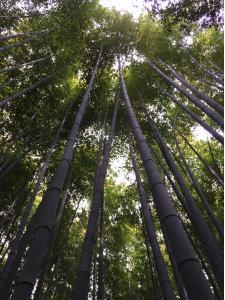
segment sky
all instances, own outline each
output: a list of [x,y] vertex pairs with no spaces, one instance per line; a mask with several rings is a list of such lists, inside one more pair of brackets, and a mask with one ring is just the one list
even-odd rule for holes
[[[100,4],[109,8],[113,8],[114,7],[121,12],[127,12],[131,13],[134,17],[136,20],[142,13],[146,12],[145,8],[150,8],[151,6],[151,4],[142,0],[99,0],[99,2]],[[160,2],[160,6],[163,8],[167,6],[169,1],[167,0],[163,0]]]
[[134,18],[138,18],[140,14],[142,14],[144,11],[144,5],[145,5],[143,0],[99,0],[100,4],[109,8],[113,8],[114,7],[121,12],[128,12],[132,14],[133,14]]
[[207,141],[207,139],[211,139],[209,138],[213,136],[202,127],[203,126],[197,125],[193,131],[194,135],[195,138],[201,140]]

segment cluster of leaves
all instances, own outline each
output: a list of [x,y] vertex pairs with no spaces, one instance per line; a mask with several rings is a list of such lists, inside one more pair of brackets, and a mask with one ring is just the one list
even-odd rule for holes
[[[107,135],[114,103],[114,97],[119,85],[117,65],[117,56],[121,55],[126,61],[124,72],[129,95],[141,126],[148,140],[159,155],[159,151],[149,132],[148,126],[140,105],[139,96],[143,98],[168,145],[175,153],[174,125],[181,131],[212,166],[223,174],[221,147],[210,139],[216,162],[210,154],[206,140],[197,140],[193,134],[196,123],[162,94],[162,88],[175,93],[148,65],[148,60],[155,61],[162,59],[173,66],[193,84],[222,103],[222,93],[217,89],[213,90],[205,83],[198,79],[207,79],[205,75],[197,66],[192,64],[190,54],[210,69],[210,60],[223,69],[222,53],[223,47],[222,34],[219,29],[211,28],[200,31],[198,27],[194,29],[192,45],[184,45],[187,37],[181,30],[183,22],[170,26],[169,34],[162,21],[154,19],[150,13],[142,16],[137,20],[133,20],[132,15],[108,9],[99,5],[97,1],[74,0],[48,1],[27,1],[24,9],[20,7],[20,1],[4,1],[0,11],[2,16],[8,16],[1,25],[5,35],[22,32],[34,32],[42,30],[50,30],[47,34],[21,46],[0,53],[1,69],[47,57],[46,61],[31,66],[0,73],[1,88],[0,93],[1,100],[18,92],[57,70],[57,74],[48,82],[16,99],[0,110],[1,125],[0,150],[4,155],[4,160],[20,158],[16,167],[0,182],[1,216],[6,215],[14,201],[16,201],[2,230],[3,253],[15,234],[30,192],[34,187],[36,175],[50,148],[56,131],[69,104],[74,103],[61,133],[47,173],[33,208],[34,212],[59,161],[82,96],[95,64],[100,48],[103,47],[101,62],[91,95],[90,102],[80,132],[72,169],[72,180],[69,189],[71,200],[67,203],[57,240],[52,256],[43,291],[43,299],[68,299],[73,287],[93,192],[96,158],[100,131],[103,125],[104,114],[108,111],[106,129]],[[105,290],[107,298],[120,299],[147,299],[149,294],[153,294],[153,286],[149,270],[149,265],[138,206],[138,195],[134,184],[117,184],[115,180],[117,175],[110,168],[105,186],[105,210],[104,217],[105,239]],[[222,190],[182,139],[178,137],[183,152],[198,181],[207,195],[209,202],[217,216],[222,220]],[[125,109],[121,98],[111,161],[116,161],[122,154],[127,156],[126,170],[131,171],[127,149],[127,138],[129,130]],[[159,241],[175,289],[174,278],[154,205],[151,204],[152,211]],[[188,229],[193,230],[170,185],[165,181]],[[2,46],[22,41],[24,36],[2,42]],[[194,21],[203,15],[202,11],[196,16],[191,13],[193,1],[187,6]],[[197,204],[210,224],[199,197],[195,194]],[[206,120],[205,116],[189,102],[189,107]],[[73,213],[80,202],[77,214],[73,220]],[[195,193],[189,181],[185,177],[188,187]],[[177,92],[176,94],[182,102],[187,103]],[[166,13],[171,15],[171,6]],[[179,13],[173,15],[179,19]],[[24,16],[16,19],[12,16]]]
[[151,9],[148,9],[156,16],[160,17],[163,21],[166,27],[170,29],[174,24],[181,23],[182,29],[189,32],[189,27],[190,23],[197,22],[203,28],[207,28],[212,26],[221,27],[223,26],[223,1],[216,0],[206,1],[183,0],[176,1],[174,0],[168,1],[166,6],[165,3],[167,1],[151,0],[144,0],[149,5],[150,4]]

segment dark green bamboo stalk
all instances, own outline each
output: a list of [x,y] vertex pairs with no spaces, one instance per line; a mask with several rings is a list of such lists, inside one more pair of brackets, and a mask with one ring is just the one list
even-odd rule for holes
[[217,171],[220,177],[223,178],[223,176],[220,168],[218,164],[214,154],[213,151],[211,144],[208,138],[207,137],[207,142],[209,150],[213,163],[213,165]]
[[[97,296],[97,300],[103,300],[104,298],[104,253],[103,255],[104,247],[104,195],[102,195],[100,211],[100,215],[99,234],[99,239],[100,239],[99,244],[99,248],[98,269],[98,278],[97,285],[98,283]],[[95,190],[97,187],[100,169],[102,152],[103,148],[104,138],[105,125],[108,112],[108,107],[105,116],[102,130],[100,138],[98,155],[97,160],[96,177],[95,175],[96,180],[95,185]],[[93,300],[97,291],[93,291]],[[94,282],[93,283],[93,288],[96,288]],[[97,249],[97,244],[96,247]]]
[[150,252],[150,249],[147,237],[146,230],[143,217],[143,214],[141,210],[141,207],[139,207],[141,222],[142,230],[145,242],[148,258],[150,271],[151,275],[152,283],[153,283],[154,295],[156,300],[160,300],[161,298],[159,285],[157,276],[156,271],[155,263],[153,258]]
[[224,235],[223,228],[219,221],[212,210],[208,202],[208,200],[205,194],[200,186],[197,181],[194,175],[185,158],[181,150],[177,139],[176,134],[174,134],[175,138],[176,145],[181,159],[189,175],[190,180],[197,193],[202,201],[203,204],[208,214],[211,221],[214,225],[217,231],[221,238],[222,240]]
[[[199,258],[202,266],[206,273],[213,288],[217,300],[218,300],[221,298],[216,296],[219,294],[218,288],[215,284],[214,279],[211,275],[211,271],[209,271],[209,269],[203,259],[202,256],[199,251],[192,239],[183,221],[182,221],[185,231],[191,242],[191,243]],[[184,203],[186,205],[185,201],[182,196],[177,187],[173,181],[172,178],[169,173],[165,167],[162,163],[157,153],[151,148],[152,151],[158,162],[160,167],[165,174],[176,195],[178,200],[181,202],[183,207],[184,207]]]
[[160,61],[175,77],[177,79],[186,87],[190,90],[206,103],[214,109],[223,116],[224,110],[223,106],[218,103],[214,100],[212,99],[196,88],[186,80],[172,68],[172,67],[161,60]]
[[195,202],[184,181],[162,137],[158,129],[152,119],[151,119],[148,114],[145,110],[145,114],[148,121],[149,127],[154,136],[157,143],[170,169],[179,185],[189,207],[189,211],[185,211],[189,214],[189,217],[193,224],[195,229],[198,234],[209,260],[214,271],[219,284],[223,283],[223,259],[217,242],[215,237],[202,216],[202,215],[195,203]]
[[178,84],[163,72],[154,64],[151,62],[149,62],[150,67],[154,69],[161,77],[173,86],[186,97],[194,104],[203,111],[206,115],[223,129],[224,123],[224,121],[222,117],[214,110],[210,108],[192,94],[191,94],[184,88],[180,85]]
[[40,268],[50,236],[51,228],[52,228],[55,216],[60,199],[60,194],[66,178],[71,160],[74,152],[74,148],[82,119],[83,119],[89,101],[89,97],[97,71],[101,56],[101,50],[90,80],[77,113],[66,145],[60,162],[57,168],[45,194],[43,200],[45,202],[45,206],[40,215],[37,228],[31,242],[23,268],[17,282],[15,289],[14,300],[29,299],[36,281],[36,278]]
[[161,224],[165,228],[178,269],[180,273],[189,297],[193,300],[206,299],[214,299],[211,291],[200,265],[192,246],[185,232],[167,191],[163,183],[156,165],[137,120],[127,92],[123,75],[120,62],[119,62],[121,87],[126,108],[129,119],[137,144],[148,178],[150,187],[152,191],[153,197]]
[[165,263],[158,243],[154,225],[151,216],[147,202],[147,196],[144,189],[141,179],[136,160],[133,151],[130,145],[130,153],[132,161],[133,168],[136,178],[136,182],[138,190],[141,206],[142,211],[146,229],[149,243],[150,243],[155,263],[159,280],[163,295],[163,299],[175,299],[175,298],[170,281]]
[[212,134],[213,137],[222,144],[224,144],[224,139],[222,135],[221,135],[215,130],[207,123],[203,120],[190,109],[186,106],[180,101],[175,97],[169,93],[165,91],[163,91],[164,94],[168,96],[171,100],[179,106],[192,117],[192,119],[196,121],[198,123],[211,134]]
[[47,30],[43,30],[32,32],[33,31],[18,33],[12,34],[5,36],[7,35],[1,35],[0,38],[0,42],[5,41],[9,39],[15,39],[13,38],[23,37],[28,35],[32,35],[32,36],[36,35],[45,34],[49,32],[50,31],[48,28]]
[[67,202],[68,198],[68,189],[70,185],[72,173],[72,167],[71,165],[69,172],[68,177],[65,184],[64,190],[61,201],[60,202],[58,211],[56,219],[52,229],[48,247],[45,255],[43,260],[40,274],[36,290],[35,291],[34,300],[38,300],[41,299],[42,292],[45,278],[47,274],[49,268],[51,256],[55,245],[55,243],[60,226],[66,202]]
[[88,295],[89,284],[93,251],[94,245],[96,241],[98,222],[100,210],[102,199],[104,192],[104,186],[109,160],[110,153],[112,145],[114,134],[116,122],[118,107],[118,100],[117,98],[115,105],[109,136],[105,147],[104,152],[103,160],[100,167],[95,191],[89,216],[88,224],[84,241],[81,253],[79,269],[78,270],[74,289],[72,295],[72,299],[86,300]]
[[221,85],[217,84],[214,82],[209,81],[201,78],[202,79],[198,79],[199,81],[207,85],[207,86],[216,88],[221,91],[224,91],[224,89]]
[[33,41],[38,40],[43,36],[50,32],[50,30],[44,30],[43,32],[37,35],[35,35],[31,37],[18,42],[17,42],[7,45],[0,47],[0,52],[2,52],[8,50],[9,50],[16,47],[23,46]]
[[45,57],[35,60],[25,63],[18,65],[11,66],[0,69],[0,73],[9,72],[19,69],[24,68],[24,67],[32,65],[45,61],[50,58],[49,56],[47,57]]
[[92,300],[96,300],[96,278],[97,280],[96,268],[97,252],[97,248],[96,246],[98,245],[95,245],[94,256],[93,263],[92,278],[93,276],[92,283]]
[[217,181],[221,186],[224,186],[223,178],[220,177],[216,172],[207,162],[196,150],[189,142],[185,136],[177,129],[177,131],[182,138],[183,138],[185,142],[191,149],[196,155],[203,164],[207,170]]
[[30,87],[25,88],[19,92],[16,93],[12,95],[7,97],[4,99],[0,101],[0,107],[2,107],[6,105],[16,99],[37,88],[43,84],[47,83],[50,80],[60,71],[56,71],[51,74],[37,81],[29,86]]
[[103,255],[104,247],[104,195],[102,198],[100,212],[100,220],[99,229],[100,241],[99,250],[98,269],[98,285],[97,296],[97,300],[103,300],[105,291],[104,288],[104,253]]
[[5,280],[8,274],[18,250],[22,236],[27,225],[29,221],[29,219],[34,202],[37,195],[40,189],[41,185],[46,173],[55,148],[58,142],[59,136],[62,130],[72,105],[72,103],[71,103],[68,108],[58,129],[50,149],[47,155],[46,159],[41,167],[35,186],[33,191],[30,196],[28,201],[20,224],[15,238],[12,244],[8,258],[4,268],[0,275],[0,292],[4,284],[4,280]]
[[196,65],[202,70],[203,70],[206,75],[207,75],[216,82],[222,85],[223,85],[223,80],[219,78],[212,72],[207,69],[204,65],[200,63],[191,55],[190,54],[191,59],[195,65]]

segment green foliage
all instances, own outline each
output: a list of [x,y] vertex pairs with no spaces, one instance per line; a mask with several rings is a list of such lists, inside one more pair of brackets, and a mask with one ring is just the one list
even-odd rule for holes
[[207,64],[207,62],[212,61],[222,69],[223,69],[223,54],[224,50],[223,41],[223,33],[218,30],[214,27],[212,27],[202,31],[198,32],[194,37],[193,42],[193,52],[199,60],[200,61]]
[[[173,16],[170,31],[165,25],[165,20],[154,19],[151,13],[143,14],[138,20],[134,20],[132,15],[103,7],[96,1],[78,0],[26,1],[26,8],[20,8],[20,1],[0,1],[0,14],[10,18],[4,18],[1,26],[3,35],[24,32],[32,32],[49,29],[48,33],[20,47],[16,47],[0,53],[0,69],[33,61],[46,56],[46,61],[7,72],[0,72],[0,101],[18,92],[57,70],[57,73],[50,81],[14,100],[0,109],[0,169],[5,161],[18,159],[18,164],[0,183],[0,207],[1,219],[6,215],[15,199],[19,196],[1,232],[1,242],[8,241],[3,247],[2,255],[6,249],[9,240],[14,237],[25,206],[34,187],[36,178],[41,165],[45,160],[57,129],[64,116],[69,104],[73,103],[45,177],[31,213],[34,214],[60,159],[82,97],[94,67],[100,48],[103,47],[100,65],[91,94],[90,101],[80,130],[73,160],[71,182],[69,188],[70,200],[66,205],[56,243],[51,257],[50,266],[43,289],[43,299],[69,299],[74,283],[93,193],[97,152],[100,132],[103,126],[103,121],[106,111],[105,139],[108,134],[116,93],[120,100],[116,132],[111,159],[112,165],[109,171],[105,186],[105,209],[104,213],[105,247],[105,287],[106,299],[148,299],[154,292],[139,211],[139,202],[136,188],[132,180],[118,184],[116,180],[119,175],[112,167],[122,157],[126,160],[125,169],[130,175],[131,167],[128,152],[128,136],[130,131],[122,98],[119,91],[119,80],[117,66],[117,58],[119,54],[125,63],[124,72],[128,92],[136,114],[147,140],[166,165],[151,135],[140,104],[140,96],[144,100],[151,116],[157,124],[168,146],[176,153],[175,140],[175,128],[179,129],[197,150],[217,172],[223,174],[222,148],[212,137],[209,140],[214,156],[210,153],[207,141],[196,139],[194,132],[197,124],[175,105],[163,94],[162,88],[172,93],[197,114],[210,124],[216,127],[203,113],[160,78],[148,64],[148,59],[155,63],[170,76],[172,75],[159,63],[159,58],[170,64],[191,83],[219,102],[223,102],[223,92],[201,81],[209,79],[204,72],[191,62],[190,54],[210,70],[213,63],[223,69],[223,42],[221,29],[214,27],[200,30],[199,25],[189,23],[189,12],[193,13],[193,1],[182,1],[178,7],[168,8],[164,17],[171,22],[171,11],[180,12]],[[223,200],[222,189],[178,134],[177,136],[181,149],[197,180],[204,191],[214,212],[222,223],[223,217]],[[172,269],[155,208],[151,201],[150,206],[157,231],[157,235],[176,295],[177,290]],[[187,217],[167,179],[164,180],[183,221],[197,244],[199,243]],[[203,206],[187,177],[182,173],[188,186],[195,198],[197,204],[208,223],[212,226]],[[1,42],[0,47],[23,40],[27,37],[19,37]],[[193,42],[188,45],[184,43],[191,36],[182,31],[187,26],[193,37]],[[143,170],[140,171],[150,200],[151,196]],[[205,9],[194,14],[194,20],[205,14]],[[185,15],[181,5],[189,5]],[[73,220],[73,214],[80,200],[79,208]],[[13,16],[26,16],[21,18],[13,18]],[[163,178],[164,173],[158,165]]]
[[153,14],[160,17],[164,22],[166,27],[169,28],[175,24],[181,22],[184,30],[188,30],[193,22],[198,22],[202,28],[208,28],[206,27],[216,26],[218,27],[223,25],[223,3],[218,0],[208,2],[200,0],[197,2],[193,0],[181,0],[177,1],[173,0],[166,5],[165,6],[164,1],[154,0],[146,0],[144,1],[151,4],[151,10]]

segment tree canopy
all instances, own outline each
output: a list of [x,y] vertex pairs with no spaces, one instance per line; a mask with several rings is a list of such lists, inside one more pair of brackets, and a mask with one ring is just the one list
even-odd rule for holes
[[[184,277],[177,260],[175,247],[157,205],[155,187],[149,183],[149,176],[139,146],[144,141],[135,139],[136,127],[132,127],[130,112],[122,85],[124,76],[125,87],[144,137],[161,178],[182,227],[199,262],[205,282],[212,294],[208,299],[222,299],[223,292],[216,267],[209,249],[222,249],[221,225],[223,221],[223,119],[221,112],[223,105],[223,33],[220,1],[170,1],[166,7],[158,1],[142,1],[151,2],[150,9],[135,19],[131,14],[102,6],[97,0],[34,0],[24,1],[0,1],[0,184],[1,263],[0,290],[5,300],[14,295],[18,300],[25,281],[31,280],[32,290],[25,299],[55,299],[86,299],[75,295],[80,277],[88,276],[89,290],[89,299],[102,299],[99,290],[103,286],[105,299],[166,299],[154,250],[149,238],[147,225],[131,158],[132,150],[135,155],[141,179],[141,188],[145,193],[144,198],[152,219],[156,240],[172,289],[174,299],[195,299]],[[80,263],[82,254],[86,253],[85,242],[89,238],[93,248],[91,258],[85,259],[91,264],[90,272]],[[22,277],[30,260],[34,263],[35,275]],[[32,252],[32,241],[40,242],[41,247]],[[86,228],[94,229],[96,221],[96,232],[86,234]],[[37,239],[38,234],[47,238],[42,243]],[[203,241],[205,237],[210,237],[211,245]],[[39,266],[35,263],[32,255],[36,255]],[[176,169],[174,173],[171,166],[174,162]],[[89,215],[96,219],[92,224]],[[119,59],[122,66],[119,73]]]

